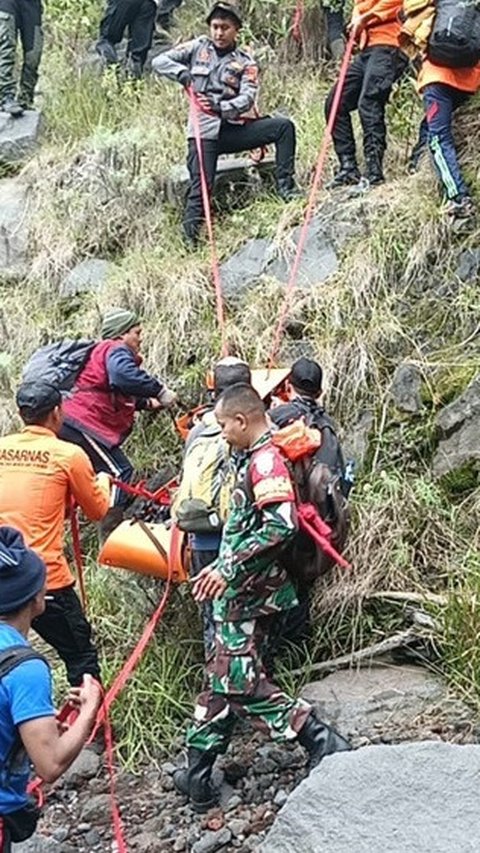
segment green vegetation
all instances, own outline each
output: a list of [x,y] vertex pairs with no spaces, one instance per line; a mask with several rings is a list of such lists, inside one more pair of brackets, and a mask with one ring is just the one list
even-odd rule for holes
[[[349,428],[364,410],[372,412],[372,440],[353,498],[353,533],[349,553],[356,570],[330,579],[318,590],[312,660],[344,653],[388,634],[403,622],[403,607],[372,598],[374,591],[447,592],[449,604],[436,613],[444,667],[453,683],[474,700],[480,695],[478,590],[480,574],[476,550],[480,509],[478,479],[457,477],[455,485],[434,483],[429,467],[436,440],[432,423],[437,409],[458,394],[480,367],[477,328],[480,303],[477,284],[462,284],[455,275],[458,249],[479,246],[480,230],[464,238],[448,234],[441,218],[436,188],[427,163],[415,177],[405,177],[406,152],[414,140],[420,109],[411,81],[404,79],[389,109],[391,136],[387,167],[392,180],[368,198],[337,206],[339,223],[355,218],[359,234],[345,244],[340,272],[326,283],[295,295],[291,316],[303,338],[313,343],[325,368],[328,408]],[[186,101],[179,87],[147,80],[135,87],[108,74],[99,80],[84,58],[99,19],[99,4],[90,0],[50,0],[46,9],[47,43],[41,81],[46,130],[44,146],[24,170],[36,203],[33,262],[29,278],[15,287],[0,285],[2,304],[0,317],[1,383],[4,394],[3,427],[7,429],[13,416],[12,389],[26,355],[44,340],[71,333],[94,334],[102,308],[117,303],[132,304],[144,317],[146,363],[177,386],[186,405],[197,400],[205,373],[219,349],[207,247],[187,255],[180,241],[178,212],[164,205],[161,185],[172,164],[184,162]],[[188,590],[176,590],[154,643],[115,707],[113,718],[123,758],[132,767],[171,748],[201,680],[200,628]],[[247,3],[250,20],[246,36],[263,63],[262,112],[284,107],[296,121],[299,138],[298,178],[306,186],[311,176],[324,127],[323,100],[331,79],[306,49],[303,61],[290,61],[295,52],[287,36],[293,3]],[[87,552],[90,611],[102,652],[107,683],[133,646],[160,593],[158,585],[96,567],[93,535]],[[249,237],[274,236],[284,245],[291,228],[302,220],[302,202],[287,206],[266,195],[216,220],[219,256],[225,259]],[[234,350],[259,366],[265,363],[283,292],[278,282],[268,281],[252,293],[245,308],[228,307],[228,336]],[[181,447],[168,418],[145,417],[130,441],[129,450],[139,470],[146,472],[180,459]],[[111,259],[117,267],[103,291],[67,302],[58,299],[59,282],[76,262],[90,256]],[[401,359],[412,361],[422,371],[424,408],[415,419],[401,419],[392,406],[388,391],[392,373]],[[470,179],[478,187],[478,120],[473,106],[462,121],[469,138],[464,151]],[[203,19],[203,4],[187,3],[178,18],[178,33],[193,34]],[[280,358],[293,342],[287,334]],[[57,672],[59,693],[64,685]]]

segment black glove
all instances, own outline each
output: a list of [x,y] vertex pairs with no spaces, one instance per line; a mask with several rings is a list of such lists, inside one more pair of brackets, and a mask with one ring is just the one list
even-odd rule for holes
[[187,69],[181,71],[177,78],[180,84],[186,88],[190,87],[193,81],[192,76],[189,70]]

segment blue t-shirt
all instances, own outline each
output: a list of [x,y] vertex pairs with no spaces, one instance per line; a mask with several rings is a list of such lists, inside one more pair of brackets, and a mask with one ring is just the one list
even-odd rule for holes
[[[23,807],[27,801],[26,790],[30,773],[30,762],[26,753],[22,752],[20,759],[7,778],[4,763],[16,738],[16,727],[20,724],[37,718],[55,716],[55,712],[52,702],[52,689],[50,669],[42,660],[29,660],[21,663],[0,681],[0,815],[10,813]],[[0,652],[12,646],[29,645],[24,636],[10,625],[0,623]]]

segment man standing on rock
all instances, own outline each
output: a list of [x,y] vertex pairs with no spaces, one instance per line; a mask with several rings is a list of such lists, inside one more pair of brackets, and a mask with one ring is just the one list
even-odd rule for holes
[[83,449],[58,439],[63,417],[61,393],[47,382],[39,380],[21,385],[16,397],[20,415],[26,427],[20,432],[0,438],[0,523],[10,525],[21,531],[28,545],[36,551],[46,564],[48,596],[45,610],[34,619],[33,629],[56,650],[66,665],[69,684],[79,687],[86,672],[100,681],[100,670],[97,651],[91,637],[91,628],[74,588],[75,581],[64,554],[64,535],[65,517],[69,510],[72,496],[91,521],[98,521],[106,514],[109,504],[109,485],[107,477],[100,483]]
[[[42,7],[41,0],[0,0],[0,110],[14,117],[22,116],[24,110],[32,108],[43,44],[42,23]],[[20,35],[23,55],[23,63],[21,71],[17,97],[14,69],[18,35]]]
[[108,0],[106,10],[100,24],[100,36],[95,49],[106,65],[117,65],[119,61],[116,48],[123,38],[125,31],[128,27],[128,38],[126,64],[126,72],[134,79],[139,79],[142,75],[148,52],[151,46],[157,8],[155,0]]
[[[357,162],[351,115],[353,111],[358,110],[363,132],[363,145],[365,160],[365,177],[370,187],[384,182],[383,163],[386,146],[386,134],[385,111],[393,86],[407,68],[408,60],[399,47],[399,36],[401,28],[399,17],[403,0],[355,0],[350,26],[354,31],[360,49],[348,68],[332,133],[335,150],[341,167],[330,184],[330,188],[359,183],[361,176]],[[329,93],[325,105],[327,121],[335,98],[336,84]]]
[[238,463],[237,483],[232,496],[230,514],[225,525],[218,560],[202,570],[193,583],[193,595],[198,602],[212,599],[215,624],[215,651],[206,668],[208,687],[197,699],[192,723],[187,733],[188,768],[174,773],[176,789],[188,796],[194,809],[199,812],[207,811],[218,799],[211,782],[211,772],[217,755],[225,752],[231,738],[236,717],[248,718],[254,726],[277,741],[297,740],[309,753],[309,767],[316,766],[326,755],[351,748],[348,742],[332,729],[318,719],[308,702],[288,696],[268,679],[262,665],[262,646],[267,636],[272,615],[296,606],[295,589],[278,559],[283,546],[295,535],[297,528],[294,490],[285,462],[272,442],[263,402],[255,390],[248,384],[237,384],[227,389],[217,402],[215,413],[227,442],[242,453]]
[[2,526],[0,530],[0,823],[0,853],[11,853],[11,842],[23,841],[34,833],[40,813],[27,793],[31,762],[41,778],[47,782],[55,782],[80,753],[92,729],[101,699],[100,686],[87,674],[83,675],[83,686],[73,689],[68,699],[78,710],[78,717],[63,733],[59,730],[53,703],[51,675],[47,662],[30,647],[27,638],[32,621],[41,617],[45,610],[46,569],[43,560],[32,550],[26,547],[22,535],[12,527]]
[[187,164],[190,176],[190,183],[183,221],[184,236],[188,244],[196,245],[204,216],[200,165],[195,134],[197,123],[201,140],[203,166],[208,190],[211,195],[219,155],[257,149],[269,144],[276,144],[276,178],[278,195],[287,202],[298,195],[294,180],[296,135],[293,123],[287,117],[257,117],[255,107],[258,85],[258,67],[249,54],[237,47],[237,38],[242,22],[239,10],[229,2],[217,2],[208,15],[207,22],[210,28],[210,37],[201,37],[164,52],[153,60],[152,69],[156,74],[175,80],[187,89],[190,99],[190,112],[188,128],[188,155]]

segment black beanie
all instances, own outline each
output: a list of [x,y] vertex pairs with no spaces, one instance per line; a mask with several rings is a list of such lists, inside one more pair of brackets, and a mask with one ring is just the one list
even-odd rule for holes
[[43,560],[31,549],[26,547],[22,534],[12,527],[2,526],[0,530],[0,614],[12,612],[19,609],[37,594],[45,584],[46,568]]

